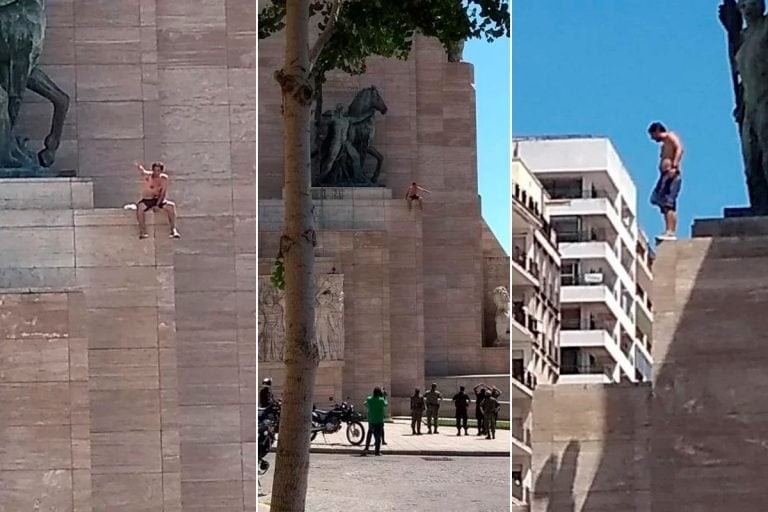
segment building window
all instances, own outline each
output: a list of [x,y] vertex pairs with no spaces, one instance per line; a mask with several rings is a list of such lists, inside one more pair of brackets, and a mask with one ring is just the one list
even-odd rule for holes
[[583,197],[583,180],[580,178],[574,178],[570,179],[545,179],[541,180],[542,185],[547,191],[552,199],[578,199]]

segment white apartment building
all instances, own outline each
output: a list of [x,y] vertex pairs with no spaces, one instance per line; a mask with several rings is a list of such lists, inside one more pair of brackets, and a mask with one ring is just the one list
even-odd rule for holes
[[515,155],[524,160],[551,197],[546,207],[557,235],[561,260],[561,282],[560,383],[636,382],[650,379],[652,307],[647,295],[652,283],[651,269],[653,254],[637,222],[637,193],[634,183],[609,139],[586,136],[521,138],[515,141]]
[[551,384],[556,382],[559,374],[560,356],[559,336],[560,326],[559,298],[560,294],[560,257],[557,247],[557,241],[546,207],[549,197],[541,184],[520,159],[513,159],[512,170],[512,317],[511,321],[512,375],[512,482],[513,512],[528,510],[532,485],[531,460],[532,456],[531,441],[533,426],[533,395],[537,383]]

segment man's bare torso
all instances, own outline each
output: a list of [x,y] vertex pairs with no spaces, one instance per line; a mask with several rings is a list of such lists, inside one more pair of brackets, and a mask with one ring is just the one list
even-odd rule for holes
[[141,194],[143,199],[150,199],[159,197],[166,191],[168,174],[162,173],[156,178],[150,173],[143,175],[142,182],[142,187]]
[[412,185],[408,188],[407,195],[409,197],[417,197],[419,194],[419,190],[418,186]]
[[669,132],[669,136],[662,141],[661,140],[660,161],[659,168],[662,173],[665,173],[671,170],[673,165],[673,161],[676,151],[676,140],[679,140],[674,132]]

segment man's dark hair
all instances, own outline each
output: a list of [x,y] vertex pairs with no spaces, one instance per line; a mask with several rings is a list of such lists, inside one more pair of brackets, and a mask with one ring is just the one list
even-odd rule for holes
[[156,162],[151,165],[152,169],[157,168],[162,172],[163,170],[164,172],[164,164],[161,162]]
[[460,386],[460,388],[459,388],[461,392],[464,392],[465,391],[465,387],[464,386]]
[[667,131],[666,127],[660,122],[654,122],[649,126],[648,131],[650,133],[654,133],[661,132],[663,133]]
[[384,396],[383,395],[381,388],[377,386],[377,387],[374,388],[373,392],[373,396],[378,397]]
[[416,183],[417,182],[412,182],[412,186],[413,184],[415,187]]

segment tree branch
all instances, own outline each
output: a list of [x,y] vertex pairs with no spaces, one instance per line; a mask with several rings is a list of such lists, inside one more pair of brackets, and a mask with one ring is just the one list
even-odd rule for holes
[[310,50],[309,61],[310,59],[310,72],[312,71],[325,45],[330,39],[332,35],[342,7],[343,0],[332,0],[333,4],[330,13],[328,23]]

